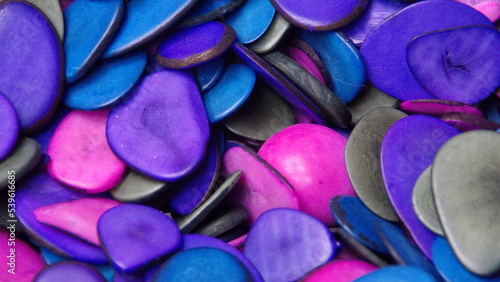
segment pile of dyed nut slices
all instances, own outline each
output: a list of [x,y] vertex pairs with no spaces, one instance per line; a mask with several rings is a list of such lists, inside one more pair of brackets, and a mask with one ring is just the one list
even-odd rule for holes
[[64,282],[69,281],[269,281],[341,281],[500,281],[500,0],[33,0],[0,0],[0,281]]

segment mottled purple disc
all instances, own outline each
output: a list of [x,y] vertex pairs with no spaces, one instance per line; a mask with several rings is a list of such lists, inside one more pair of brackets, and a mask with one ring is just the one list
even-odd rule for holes
[[67,201],[83,198],[86,194],[65,187],[55,181],[45,172],[39,172],[24,180],[18,186],[18,190],[16,196],[16,214],[25,232],[37,243],[60,255],[84,262],[100,264],[104,264],[108,261],[100,248],[90,243],[84,241],[70,234],[44,224],[36,219],[33,212],[37,208]]
[[157,50],[156,60],[162,65],[169,68],[181,69],[193,67],[214,59],[222,54],[234,43],[236,36],[234,29],[230,26],[219,22],[208,22],[203,24],[178,31],[170,36],[160,44]]
[[360,51],[367,70],[369,80],[378,88],[389,95],[401,100],[428,99],[434,98],[420,84],[412,74],[406,60],[406,46],[414,37],[424,33],[441,29],[472,25],[484,25],[494,27],[490,20],[479,12],[468,6],[454,1],[440,1],[422,1],[411,5],[388,18],[374,28],[366,37]]
[[83,282],[102,282],[106,281],[99,271],[98,271],[89,265],[74,261],[63,261],[56,263],[52,264],[46,267],[37,274],[33,281],[36,282],[51,282],[60,281]]
[[477,116],[465,113],[456,113],[447,113],[439,116],[440,119],[452,125],[458,129],[463,132],[467,131],[483,129],[488,130],[496,130],[500,129],[500,124],[489,120],[481,116]]
[[208,197],[218,177],[220,166],[220,155],[216,142],[211,142],[208,146],[206,155],[203,160],[193,173],[179,184],[180,189],[170,202],[170,205],[174,211],[182,215],[186,215],[193,211],[202,201]]
[[258,76],[262,79],[285,100],[302,113],[309,117],[315,122],[319,124],[325,124],[326,115],[315,105],[298,89],[289,81],[260,57],[239,43],[234,43],[233,49],[237,56],[241,59],[251,68],[256,72]]
[[16,143],[19,131],[19,123],[16,111],[10,101],[0,92],[0,120],[2,121],[0,124],[0,136],[3,136],[0,140],[0,162],[9,154],[14,147]]
[[484,100],[500,86],[500,33],[497,29],[486,26],[467,26],[469,27],[454,28],[427,33],[416,37],[408,44],[406,54],[409,67],[414,76],[423,87],[431,94],[439,99],[456,101],[473,104]]
[[483,117],[483,115],[480,110],[473,106],[465,104],[460,102],[443,100],[433,99],[422,99],[420,100],[414,100],[402,102],[399,106],[400,110],[410,114],[422,114],[434,116],[438,116],[442,115],[446,113],[465,113],[476,116]]
[[259,270],[265,281],[294,281],[299,279],[313,269],[329,261],[337,252],[334,238],[328,227],[315,218],[303,212],[286,208],[277,208],[263,213],[257,220],[251,228],[245,243],[244,254],[255,266]]
[[33,131],[48,122],[59,103],[64,84],[64,61],[61,44],[58,36],[52,25],[42,12],[27,2],[21,1],[5,1],[0,4],[0,87],[0,91],[10,100],[17,112],[22,130],[26,132]]
[[348,25],[342,29],[345,35],[352,40],[354,44],[358,46],[362,44],[365,38],[370,31],[377,25],[391,15],[409,5],[403,1],[391,0],[371,0],[366,9],[365,12]]
[[129,166],[153,178],[164,181],[175,181],[185,176],[196,168],[201,161],[205,153],[209,137],[209,131],[208,120],[202,100],[196,84],[190,75],[182,71],[168,70],[150,74],[142,81],[129,98],[111,110],[107,123],[107,140],[113,152]]
[[428,229],[420,221],[414,211],[412,204],[412,197],[413,189],[418,178],[421,174],[432,162],[436,154],[441,146],[452,137],[460,133],[457,129],[446,123],[434,117],[419,115],[412,115],[401,119],[395,123],[387,132],[382,143],[381,154],[382,174],[388,196],[401,220],[409,230],[413,238],[420,249],[430,260],[432,245],[437,235]]
[[289,22],[303,29],[320,31],[337,29],[348,24],[356,18],[362,13],[369,2],[368,0],[353,0],[331,1],[316,0],[310,1],[270,0],[271,2],[279,13]]
[[113,266],[121,272],[128,273],[132,273],[149,264],[177,250],[181,244],[181,233],[176,223],[170,218],[158,210],[146,206],[134,204],[123,204],[107,210],[99,219],[97,228],[101,244]]
[[253,279],[253,282],[263,282],[262,276],[260,274],[253,264],[239,251],[225,242],[219,239],[208,236],[201,235],[197,234],[187,234],[183,236],[183,244],[180,251],[191,249],[193,248],[206,247],[216,248],[225,251],[239,259],[242,264],[246,267]]

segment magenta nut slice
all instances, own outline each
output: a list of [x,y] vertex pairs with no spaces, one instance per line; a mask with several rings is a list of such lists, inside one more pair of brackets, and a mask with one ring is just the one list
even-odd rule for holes
[[411,5],[389,17],[374,28],[366,37],[360,50],[361,56],[365,64],[369,80],[379,89],[385,93],[400,100],[429,99],[434,98],[420,84],[411,72],[406,60],[406,46],[414,37],[427,32],[470,25],[476,25],[495,26],[484,15],[470,7],[454,1],[422,1]]
[[23,131],[28,132],[35,130],[49,121],[59,103],[64,84],[64,60],[60,41],[52,25],[42,12],[27,2],[21,1],[5,1],[0,4],[0,47],[0,90],[10,101],[16,110]]
[[484,100],[500,86],[500,32],[493,28],[486,26],[469,26],[460,28],[454,28],[427,33],[416,37],[407,45],[407,61],[411,71],[420,84],[430,93],[438,99],[456,101],[473,104]]
[[262,275],[265,281],[296,281],[313,269],[329,261],[337,253],[335,242],[332,235],[327,226],[322,223],[313,217],[300,211],[286,208],[278,208],[266,212],[259,217],[252,227],[245,242],[244,255],[252,262]]
[[158,210],[146,206],[134,204],[123,204],[107,211],[102,215],[98,222],[98,232],[101,244],[112,265],[121,272],[128,273],[132,273],[153,262],[177,250],[181,244],[181,233],[176,223],[170,218]]
[[207,115],[197,86],[193,78],[183,71],[167,70],[151,74],[144,79],[127,100],[113,108],[108,116],[106,134],[109,145],[114,153],[128,165],[144,174],[161,181],[176,181],[194,170],[201,161],[205,153],[209,137],[209,128]]

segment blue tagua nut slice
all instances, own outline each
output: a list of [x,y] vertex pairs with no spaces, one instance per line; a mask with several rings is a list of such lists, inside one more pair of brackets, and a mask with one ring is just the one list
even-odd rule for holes
[[89,111],[103,108],[111,105],[127,94],[132,88],[140,77],[146,64],[147,58],[146,54],[142,49],[119,56],[100,61],[87,73],[80,79],[67,87],[63,103],[72,109]]
[[173,256],[166,262],[162,265],[154,277],[153,282],[170,281],[223,281],[246,282],[251,279],[247,270],[243,265],[236,257],[221,249],[206,247],[200,247],[187,250],[178,253]]
[[236,41],[242,44],[247,44],[253,42],[263,35],[270,25],[273,19],[275,13],[275,9],[269,0],[251,0],[247,1],[230,14],[227,17],[224,22],[234,28],[236,32]]
[[332,85],[332,90],[344,103],[348,103],[355,98],[365,85],[366,75],[365,67],[358,50],[350,40],[341,32],[336,32],[332,31],[319,33],[301,30],[297,32],[297,36],[311,46],[321,60],[328,72]]
[[123,54],[139,47],[172,25],[182,17],[197,1],[193,0],[163,1],[137,0],[126,2],[124,19],[115,37],[106,50],[103,55],[104,58],[108,58]]
[[122,102],[112,109],[108,118],[106,131],[108,143],[115,154],[131,167],[150,177],[163,181],[175,181],[185,176],[194,170],[202,160],[205,153],[209,137],[209,125],[202,99],[194,79],[188,74],[182,71],[174,70],[155,72],[144,78],[127,100]]
[[434,278],[431,274],[420,268],[413,266],[392,266],[388,267],[382,268],[363,276],[353,281],[356,282],[385,282],[389,281],[410,282],[416,281],[423,282],[435,282],[439,281]]
[[248,66],[241,64],[231,64],[226,67],[222,76],[214,87],[203,94],[203,100],[210,123],[218,122],[239,108],[248,98],[254,87],[256,79],[255,72]]
[[64,43],[64,47],[66,62],[66,79],[67,83],[71,83],[75,81],[91,68],[105,50],[118,30],[124,14],[124,5],[123,0],[110,0],[104,1],[82,0],[77,0],[68,7],[64,13],[64,17],[66,25],[66,31]]
[[3,95],[11,102],[15,109],[20,123],[20,129],[25,133],[35,131],[48,122],[54,113],[59,103],[64,85],[64,57],[62,47],[58,36],[48,19],[35,7],[25,1],[5,1],[0,3],[0,23],[0,74],[0,88]]
[[222,75],[224,71],[225,61],[224,56],[219,56],[219,57],[211,61],[202,64],[194,68],[194,73],[198,83],[200,91],[203,92],[207,91],[215,85]]
[[240,5],[246,1],[244,0],[205,0],[203,1],[199,1],[179,23],[176,24],[179,26],[191,26],[201,24],[210,21],[218,19],[222,20],[224,15],[231,12]]

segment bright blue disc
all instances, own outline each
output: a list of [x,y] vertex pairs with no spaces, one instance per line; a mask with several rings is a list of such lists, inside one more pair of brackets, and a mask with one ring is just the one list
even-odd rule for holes
[[83,0],[76,0],[64,11],[65,27],[65,33],[64,48],[66,59],[66,77],[67,83],[71,83],[75,81],[91,68],[91,67],[99,58],[117,31],[123,18],[124,10],[124,5],[123,0],[109,0],[105,1]]
[[347,103],[354,99],[364,86],[366,79],[366,73],[363,61],[361,59],[359,52],[355,46],[343,33],[331,31],[329,32],[311,32],[301,29],[298,33],[299,38],[303,40],[311,46],[323,63],[330,76],[332,83],[333,92],[345,103]]
[[392,225],[392,224],[378,217],[365,206],[358,197],[348,196],[336,196],[330,200],[330,209],[337,223],[347,232],[365,246],[375,251],[386,254],[389,252],[377,233],[376,226],[377,221],[381,225]]
[[214,123],[223,119],[240,107],[247,99],[252,91],[256,80],[256,76],[253,70],[248,66],[240,64],[229,64],[226,68],[222,76],[213,88],[203,94],[203,100],[210,123]]
[[413,266],[392,266],[388,267],[382,268],[370,273],[353,281],[356,282],[385,282],[389,281],[408,282],[412,282],[416,281],[421,282],[433,282],[437,281],[432,275],[421,269]]
[[110,105],[128,93],[132,88],[142,73],[147,61],[147,54],[143,51],[137,51],[103,61],[99,63],[83,77],[73,84],[69,85],[66,91],[66,95],[64,99],[64,104],[74,109],[87,111],[99,109]]
[[247,44],[256,40],[267,30],[273,19],[276,10],[269,0],[250,0],[241,5],[240,7],[230,14],[224,22],[234,28],[236,32],[236,41],[242,44]]
[[208,90],[214,86],[221,77],[224,70],[224,56],[220,56],[213,60],[200,65],[194,68],[194,71],[201,91],[203,92]]
[[456,281],[479,282],[487,282],[500,281],[500,276],[486,278],[477,276],[465,269],[456,257],[451,248],[451,247],[446,239],[439,236],[435,241],[432,248],[432,255],[435,265],[442,277],[444,277],[446,281]]
[[140,46],[172,25],[177,21],[195,4],[196,0],[157,1],[145,0],[134,0],[127,2],[125,9],[125,17],[116,36],[103,54],[103,58],[110,58],[130,51]]
[[153,281],[159,282],[164,281],[225,281],[244,282],[249,281],[249,276],[247,271],[238,259],[226,252],[219,249],[202,247],[191,249],[177,253],[166,262],[157,272]]

